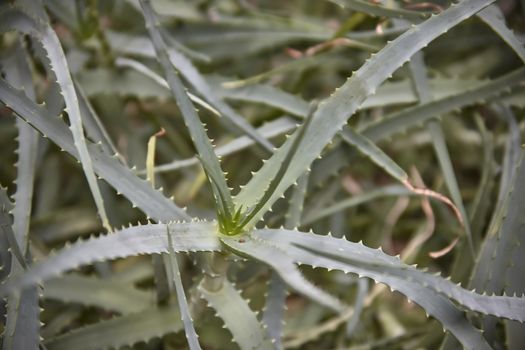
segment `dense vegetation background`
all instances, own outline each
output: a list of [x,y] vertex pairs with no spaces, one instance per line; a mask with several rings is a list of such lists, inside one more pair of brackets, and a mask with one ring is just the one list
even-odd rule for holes
[[[197,346],[185,337],[192,328],[179,319],[177,272],[179,268],[202,349],[265,348],[340,349],[455,348],[461,346],[449,332],[455,327],[463,346],[519,349],[525,347],[524,324],[512,321],[525,319],[521,298],[506,311],[488,302],[455,295],[436,281],[378,265],[386,255],[400,255],[402,261],[444,276],[477,294],[524,294],[525,232],[522,212],[525,208],[525,167],[521,167],[525,98],[524,0],[462,1],[486,9],[466,15],[459,25],[446,28],[448,1],[337,0],[325,1],[224,0],[216,1],[153,0],[154,13],[134,0],[17,1],[3,2],[0,12],[1,41],[0,136],[1,280],[37,270],[24,291],[2,290],[3,348],[91,349],[126,346],[139,349],[180,349]],[[380,249],[356,265],[368,279],[338,271],[338,265],[324,269],[300,266],[300,271],[312,284],[285,285],[275,272],[286,271],[276,251],[288,247],[283,239],[274,241],[276,257],[240,251],[244,261],[231,252],[237,243],[227,243],[230,254],[204,252],[174,255],[173,247],[138,249],[125,255],[107,243],[74,252],[38,271],[39,263],[76,240],[126,227],[171,220],[163,211],[164,196],[148,189],[154,187],[188,213],[173,218],[222,219],[221,188],[205,145],[181,111],[182,90],[175,100],[169,88],[182,87],[169,78],[177,70],[216,150],[234,196],[273,153],[301,123],[289,155],[267,166],[276,171],[259,176],[278,179],[267,187],[275,194],[252,222],[259,228],[284,228],[333,236]],[[393,42],[392,55],[377,55],[388,43],[432,18],[437,27],[425,27],[402,43]],[[236,289],[217,298],[207,295],[217,276],[234,283]],[[222,220],[217,234],[237,233],[235,217]],[[360,248],[343,258],[323,252],[323,256],[351,266]],[[102,176],[99,154],[112,155],[114,164]],[[253,181],[240,201],[268,188]],[[409,299],[373,280],[410,289]],[[456,314],[441,305],[442,292],[453,301]],[[359,79],[358,69],[364,79],[352,90],[333,91]],[[174,236],[175,251],[212,250],[190,245],[182,249]],[[274,339],[272,343],[257,343],[255,333]],[[407,64],[401,54],[411,50],[418,51]],[[390,68],[395,73],[383,83],[379,75]],[[468,328],[485,331],[480,339],[470,335]],[[338,134],[325,142],[321,130]],[[332,296],[315,295],[315,284]],[[334,295],[341,309],[328,308]],[[330,116],[345,122],[342,132]],[[359,70],[369,59],[375,69]],[[94,180],[91,160],[95,172],[108,181]],[[37,119],[52,121],[48,130]],[[138,255],[170,251],[171,255]],[[430,303],[422,308],[417,295]],[[82,141],[89,146],[82,154]]]

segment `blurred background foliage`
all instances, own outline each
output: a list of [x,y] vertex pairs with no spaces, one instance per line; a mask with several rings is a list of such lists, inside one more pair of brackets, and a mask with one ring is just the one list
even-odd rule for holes
[[[166,40],[186,55],[214,91],[255,127],[265,127],[273,134],[272,143],[279,146],[295,125],[294,120],[306,101],[325,98],[345,81],[372,54],[409,27],[408,21],[346,8],[344,0],[322,1],[230,0],[207,1],[155,0],[153,4],[161,19]],[[166,133],[157,140],[156,165],[176,164],[156,174],[156,183],[181,206],[187,206],[190,214],[202,218],[214,218],[213,203],[204,173],[197,162],[177,162],[194,157],[195,151],[176,105],[165,88],[132,67],[124,58],[136,60],[160,74],[144,25],[143,17],[137,1],[48,0],[44,2],[64,49],[73,77],[101,120],[122,159],[144,177],[148,139],[162,128]],[[344,319],[293,293],[288,296],[284,340],[286,346],[308,349],[437,348],[444,336],[438,323],[427,318],[424,311],[398,294],[387,292],[378,286],[365,288],[347,275],[305,268],[308,278],[351,304],[364,288],[363,309],[350,338],[342,325]],[[356,206],[335,209],[300,227],[360,241],[394,255],[412,250],[411,262],[452,276],[466,240],[453,245],[465,231],[446,206],[417,197],[380,196]],[[509,119],[512,133],[523,134],[525,91],[520,85],[496,99],[477,99],[439,116],[461,194],[477,237],[484,235],[496,202],[501,162],[509,136]],[[35,259],[81,237],[103,231],[80,165],[45,138],[39,138],[35,189],[30,238]],[[458,94],[521,67],[524,63],[506,43],[478,17],[473,17],[431,43],[423,52],[435,98]],[[307,187],[303,218],[307,219],[341,201],[395,182],[384,171],[347,144],[337,139],[324,150],[324,157],[313,164]],[[409,170],[413,181],[448,196],[446,181],[440,169],[429,132],[420,125],[381,141],[377,144],[403,168]],[[410,82],[410,74],[405,64],[365,105],[348,124],[356,129],[418,103]],[[114,313],[52,297],[42,299],[42,337],[49,338],[81,326],[113,317]],[[148,257],[134,257],[82,268],[75,274],[99,276],[123,283],[133,283],[143,290],[153,289],[153,271]],[[17,131],[10,109],[0,108],[0,182],[11,196],[16,189]],[[263,308],[269,269],[251,262],[233,266],[228,272],[256,311]],[[235,193],[268,156],[260,147],[251,146],[224,156],[221,164]],[[26,39],[34,64],[33,75],[38,99],[59,115],[64,107],[51,73],[42,62],[39,43]],[[112,227],[148,222],[145,216],[101,181]],[[197,325],[203,347],[210,349],[236,348],[219,319],[208,309]],[[240,135],[208,109],[200,107],[199,114],[216,146],[226,145]],[[525,1],[502,0],[497,3],[509,27],[523,41]],[[382,6],[428,13],[438,12],[450,5],[447,1],[386,1]],[[181,349],[187,347],[183,331],[134,346],[138,349]],[[264,222],[271,227],[282,226],[287,201],[279,201]],[[13,55],[13,33],[2,36],[2,60]],[[188,258],[182,268],[188,284],[200,273]],[[456,273],[456,282],[468,282],[468,270]],[[189,90],[199,96],[198,82],[187,82]],[[413,240],[423,232],[429,235],[424,243]]]

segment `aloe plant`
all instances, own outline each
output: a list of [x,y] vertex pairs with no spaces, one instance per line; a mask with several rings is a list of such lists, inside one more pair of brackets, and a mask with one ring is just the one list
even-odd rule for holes
[[[523,125],[523,43],[507,24],[524,18],[518,13],[507,13],[491,0],[463,0],[450,6],[343,0],[320,2],[312,7],[293,2],[296,6],[273,10],[238,1],[207,3],[156,1],[14,1],[0,6],[2,41],[0,92],[2,160],[0,198],[0,256],[2,263],[0,293],[5,311],[2,342],[3,349],[209,348],[240,349],[421,347],[425,348],[520,349],[525,318],[523,239],[524,151],[520,148]],[[339,24],[337,30],[326,25],[327,17]],[[482,46],[470,37],[483,32]],[[16,147],[16,166],[11,165]],[[416,174],[421,169],[426,183]]]

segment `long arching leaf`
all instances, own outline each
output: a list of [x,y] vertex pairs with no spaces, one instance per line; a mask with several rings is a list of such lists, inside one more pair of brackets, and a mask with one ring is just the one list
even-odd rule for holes
[[[490,349],[480,332],[468,322],[465,316],[444,293],[437,288],[430,288],[427,281],[408,276],[406,272],[412,268],[399,262],[397,258],[390,257],[378,250],[371,249],[342,239],[294,232],[285,230],[259,230],[240,239],[233,239],[223,240],[233,251],[258,258],[259,252],[266,247],[272,247],[274,252],[270,261],[266,260],[268,264],[277,260],[287,260],[292,259],[299,263],[313,266],[340,270],[357,274],[361,277],[368,277],[376,281],[389,285],[391,289],[399,291],[404,294],[411,300],[422,306],[428,314],[438,319],[446,329],[452,332],[462,343],[467,349]],[[399,274],[393,273],[393,266],[399,265],[403,273]],[[315,251],[304,247],[314,247],[312,240],[318,245]],[[276,263],[273,267],[279,272],[281,267]],[[439,278],[444,283],[454,285],[446,280]],[[275,246],[282,247],[276,251]],[[515,314],[520,312],[515,310]]]
[[195,221],[186,223],[152,224],[131,227],[105,236],[92,237],[85,241],[79,241],[59,251],[42,262],[31,267],[28,271],[9,278],[0,286],[0,296],[4,296],[13,291],[21,289],[80,266],[91,264],[95,262],[143,254],[156,254],[168,252],[168,239],[166,234],[168,225],[173,239],[173,248],[175,252],[214,251],[221,250],[217,237],[217,226],[215,222]]
[[[322,102],[313,117],[312,124],[300,145],[301,152],[292,160],[285,175],[262,211],[265,212],[284,192],[310,165],[317,158],[324,148],[358,108],[368,95],[373,94],[379,85],[383,82],[400,66],[408,60],[416,52],[427,45],[434,39],[494,1],[490,0],[465,0],[453,5],[445,11],[412,28],[387,45],[370,59],[342,86],[333,93],[329,98]],[[245,207],[250,207],[260,200],[269,183],[279,171],[279,167],[292,145],[295,137],[291,137],[263,166],[235,198],[236,204]],[[251,224],[255,224],[261,217],[253,217]]]
[[[139,207],[147,216],[157,220],[166,222],[176,220],[189,220],[190,218],[183,209],[179,208],[173,201],[167,198],[159,191],[152,188],[150,183],[139,178],[114,157],[107,156],[97,145],[88,143],[88,149],[90,153],[94,169],[99,176],[103,178],[119,193],[127,197],[133,205]],[[17,90],[0,78],[0,100],[18,115],[42,134],[49,138],[59,147],[79,160],[72,136],[65,124],[45,108],[33,102],[22,92]]]
[[146,342],[153,338],[180,331],[183,327],[178,310],[176,307],[167,307],[165,308],[150,308],[137,313],[102,321],[70,332],[44,341],[45,349],[54,350],[61,350],[76,349],[80,350],[117,349],[126,346],[130,346],[142,341]]
[[232,341],[237,343],[243,349],[273,349],[270,341],[263,329],[261,324],[257,319],[247,303],[231,283],[227,281],[223,281],[222,286],[217,290],[211,291],[205,288],[202,283],[198,287],[199,291],[204,299],[216,310],[217,314],[224,322],[226,326],[233,335]]
[[[30,35],[41,42],[46,51],[53,70],[65,101],[66,108],[71,124],[70,128],[74,141],[74,145],[77,151],[86,177],[104,227],[109,231],[111,230],[102,197],[94,171],[91,157],[88,151],[78,99],[70,73],[68,68],[68,64],[58,38],[49,23],[45,23],[45,18],[34,19],[20,11],[15,9],[10,9],[5,11],[1,14],[0,31],[12,30],[16,30]],[[41,4],[35,4],[38,8]]]

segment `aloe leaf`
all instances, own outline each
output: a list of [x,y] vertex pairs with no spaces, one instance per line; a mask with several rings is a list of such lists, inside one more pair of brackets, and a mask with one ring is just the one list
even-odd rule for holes
[[[96,145],[88,144],[94,168],[98,175],[105,179],[117,192],[126,196],[133,204],[145,212],[147,216],[165,222],[179,219],[190,220],[189,216],[171,200],[167,198],[160,192],[152,188],[150,183],[139,178],[123,165],[114,157],[109,157]],[[9,107],[19,116],[41,133],[50,139],[62,149],[78,159],[79,157],[70,133],[65,124],[43,107],[39,106],[25,96],[23,92],[18,91],[0,78],[0,100]]]
[[[159,30],[159,25],[155,18],[152,6],[146,11],[144,2],[140,2],[143,11],[146,15],[146,21],[153,44],[158,59],[166,62],[162,63],[170,88],[173,90],[171,79],[168,73],[166,72],[167,68],[173,65],[199,93],[203,95],[206,100],[232,123],[237,128],[251,137],[266,150],[271,152],[273,149],[273,145],[259,135],[251,125],[241,116],[237,114],[234,110],[221,100],[217,98],[202,76],[188,59],[174,47],[168,50],[163,40]],[[159,51],[161,48],[165,57],[161,57]],[[157,34],[151,34],[154,30]]]
[[180,312],[184,327],[186,336],[190,350],[196,350],[201,349],[198,339],[198,336],[193,325],[193,321],[190,312],[182,281],[175,251],[173,245],[173,243],[169,226],[166,226],[168,246],[168,259],[170,263],[167,267],[167,271],[171,281],[175,286]]
[[12,244],[11,242],[15,243],[15,247],[17,248],[15,235],[13,232],[13,221],[11,216],[9,213],[9,206],[12,205],[11,201],[8,196],[6,190],[0,186],[0,243],[2,243],[0,247],[2,267],[0,270],[1,281],[10,273],[13,262],[13,258],[21,259],[24,261],[22,253],[20,252],[21,257],[13,257],[14,252],[11,248]]
[[[0,185],[0,254],[0,260],[2,268],[0,270],[0,281],[3,281],[8,275],[11,269],[12,261],[12,253],[10,250],[10,245],[5,231],[8,230],[12,231],[12,219],[9,213],[13,206],[12,203],[7,194],[7,190]],[[6,233],[10,234],[14,237],[14,233]]]
[[3,187],[0,184],[0,211],[7,213],[11,211],[13,209],[14,205],[7,193],[7,189]]
[[456,95],[437,100],[418,106],[411,107],[390,115],[379,121],[360,127],[357,131],[375,142],[393,135],[399,132],[424,122],[438,115],[442,115],[455,109],[471,105],[480,101],[487,100],[504,94],[514,87],[522,83],[525,79],[525,68],[519,68],[519,69],[493,80],[483,84],[475,88]]
[[[322,260],[326,258],[336,260],[354,268],[374,271],[381,274],[416,282],[423,287],[436,292],[455,301],[467,309],[485,314],[521,321],[525,319],[525,298],[481,295],[465,289],[441,277],[423,272],[412,266],[404,264],[399,258],[390,256],[377,249],[368,248],[360,244],[349,242],[328,236],[322,236],[310,234],[298,234],[293,231],[281,230],[257,230],[257,237],[282,245],[287,244],[284,248],[289,255],[302,254],[292,247],[298,247],[302,250],[310,252],[310,259],[318,258]],[[311,261],[315,267],[315,262]]]
[[[370,59],[342,86],[327,99],[321,103],[313,118],[311,126],[305,135],[300,147],[301,151],[291,162],[285,174],[269,200],[264,205],[263,211],[268,209],[320,154],[323,149],[354,113],[362,102],[384,81],[416,52],[427,45],[437,37],[491,3],[493,0],[486,0],[478,1],[466,0],[453,5],[443,12],[410,29],[387,45]],[[292,137],[271,157],[235,198],[236,203],[245,207],[250,207],[259,201],[271,180],[279,170],[281,164],[292,145],[294,138]],[[260,218],[254,218],[253,224]]]
[[107,131],[103,125],[94,109],[80,86],[75,82],[75,90],[79,99],[79,106],[85,125],[86,133],[93,142],[101,144],[107,154],[112,155],[117,153],[117,149]]
[[[13,198],[15,204],[12,211],[13,219],[12,230],[7,226],[2,228],[7,237],[13,254],[17,259],[11,261],[10,275],[22,273],[31,259],[29,252],[29,227],[32,208],[33,193],[37,159],[38,135],[28,124],[17,118],[18,137],[17,188]],[[3,345],[3,349],[16,348],[34,348],[39,346],[40,310],[38,303],[39,297],[39,288],[35,286],[25,291],[10,294],[7,300],[7,314],[5,326],[5,335]],[[21,40],[17,40],[13,54],[4,61],[6,78],[16,86],[25,87],[29,98],[35,101],[35,93],[31,74],[32,72],[27,56],[27,52]]]
[[426,13],[422,12],[407,10],[399,8],[391,8],[360,0],[328,0],[343,8],[347,8],[356,11],[366,13],[370,15],[378,17],[399,18],[403,18],[415,21],[419,21],[429,17],[430,13]]
[[[524,265],[520,262],[523,258],[523,246],[525,242],[525,232],[523,222],[522,213],[525,197],[525,188],[522,184],[525,179],[525,152],[522,150],[519,162],[514,173],[514,178],[511,186],[509,186],[506,198],[503,204],[496,209],[496,217],[489,227],[486,238],[478,258],[478,262],[473,272],[470,286],[486,293],[523,295],[525,291],[520,276],[523,272]],[[496,337],[496,319],[487,319],[484,324],[485,335],[490,341],[494,341]]]
[[[312,33],[284,30],[280,30],[264,28],[260,28],[257,32],[243,30],[239,31],[235,30],[230,30],[226,33],[221,31],[219,33],[209,32],[202,36],[196,35],[192,35],[188,38],[182,38],[184,42],[199,50],[198,54],[205,56],[207,61],[213,61],[231,57],[237,57],[246,55],[250,55],[268,48],[273,48],[277,45],[285,45],[290,42],[306,40],[317,42],[331,39],[331,34],[329,32],[325,33]],[[154,51],[150,41],[146,38],[139,36],[131,36],[120,33],[108,31],[107,35],[111,46],[114,50],[125,54],[146,57],[154,57]],[[172,40],[171,45],[177,46],[178,50],[190,58],[195,61],[195,54],[188,54],[187,50],[182,48],[180,43]],[[355,39],[366,39],[377,36],[371,31],[359,33]],[[239,49],[235,51],[235,56],[231,50],[227,50],[227,45],[235,45]],[[155,1],[155,8],[158,13],[163,13]],[[221,39],[220,44],[217,39],[219,35]]]
[[[366,99],[360,107],[361,110],[376,107],[380,107],[418,102],[418,97],[412,86],[410,79],[406,79],[401,81],[387,81],[379,87],[376,93]],[[429,79],[430,91],[434,99],[440,99],[461,93],[477,87],[486,82],[485,80],[469,79],[462,79],[452,78],[448,79],[439,77]]]
[[15,9],[8,9],[1,14],[2,18],[0,29],[1,31],[12,30],[16,30],[32,36],[41,42],[46,51],[62,93],[71,124],[70,129],[73,136],[75,148],[77,149],[84,173],[86,177],[104,227],[110,232],[111,229],[104,205],[103,200],[94,171],[84,135],[84,130],[77,96],[72,79],[69,72],[67,62],[58,38],[49,23],[45,23],[39,19],[34,19],[20,11]]
[[135,70],[129,69],[122,69],[117,71],[103,68],[96,68],[94,69],[81,71],[76,74],[76,79],[85,92],[87,96],[91,97],[96,96],[112,95],[125,96],[133,96],[141,98],[149,98],[164,99],[171,98],[171,92],[167,89],[151,79],[147,79],[144,75]]
[[[19,145],[17,152],[18,153],[17,172],[17,190],[13,196],[15,206],[12,212],[13,216],[13,231],[15,232],[17,244],[24,257],[28,248],[28,240],[30,216],[36,166],[38,135],[29,125],[21,120],[17,120],[17,127],[19,131],[18,141]],[[12,84],[20,88],[24,87],[29,98],[34,101],[35,99],[35,92],[32,85],[31,69],[27,60],[26,50],[22,46],[22,42],[17,42],[13,55],[3,62],[6,64],[4,71],[7,80]]]
[[[151,57],[155,56],[154,50],[150,42],[146,38],[136,37],[132,39],[121,33],[113,32],[109,30],[107,32],[110,45],[116,50],[130,54]],[[195,20],[195,18],[186,18],[183,14],[187,8],[185,3],[180,1],[174,2],[157,1],[155,3],[155,10],[162,15],[164,19],[167,15],[190,20]],[[176,49],[195,62],[209,63],[213,60],[209,55],[195,50],[174,40],[170,40],[169,44],[176,47]],[[135,0],[131,1],[127,0],[128,3],[132,4],[139,14],[142,10],[139,1]],[[190,5],[192,7],[191,11],[193,16],[197,16],[201,19],[205,18],[199,13],[195,7]]]
[[[513,180],[506,189],[506,194],[503,201],[497,203],[492,220],[488,228],[487,235],[484,241],[470,282],[471,286],[479,291],[486,291],[490,293],[503,293],[505,275],[501,272],[507,270],[507,264],[511,264],[512,254],[509,253],[514,250],[519,243],[520,237],[518,214],[513,206],[511,201],[513,200],[519,203],[519,192],[521,188],[518,181],[524,172],[522,164],[523,150],[520,159],[513,175]],[[511,226],[512,230],[507,228]]]
[[[480,331],[471,326],[465,317],[439,288],[434,289],[418,278],[409,276],[408,271],[416,270],[403,264],[396,258],[391,257],[375,249],[367,248],[362,245],[326,236],[320,236],[285,230],[268,230],[256,230],[250,235],[236,240],[232,239],[227,243],[240,253],[251,255],[266,246],[278,246],[288,259],[292,259],[297,263],[355,273],[361,277],[365,276],[373,279],[377,282],[384,283],[406,295],[410,299],[421,305],[427,313],[440,321],[444,327],[453,333],[463,344],[467,349],[490,349]],[[393,273],[393,266],[401,264],[403,273]],[[443,283],[455,286],[451,283],[439,278]],[[271,259],[275,259],[275,249]],[[279,265],[274,267],[279,270]]]
[[521,60],[525,63],[525,50],[524,43],[520,41],[512,31],[506,25],[504,16],[500,8],[496,5],[490,5],[478,13],[478,17],[495,31],[512,49]]
[[67,248],[61,250],[40,263],[31,267],[28,271],[9,278],[0,286],[0,295],[4,296],[9,293],[23,288],[75,268],[95,262],[143,254],[156,254],[168,252],[168,245],[166,233],[167,226],[171,227],[170,232],[173,238],[174,250],[178,252],[211,251],[217,251],[221,249],[216,236],[217,232],[217,226],[215,222],[196,221],[186,223],[152,224],[130,227],[105,236],[93,237],[85,241],[80,241],[71,245]]
[[[502,249],[499,240],[493,237],[498,227],[501,223],[507,202],[509,191],[513,185],[514,173],[515,168],[519,161],[521,149],[521,138],[517,124],[512,113],[501,105],[498,109],[502,117],[507,122],[510,135],[506,143],[505,152],[500,177],[499,191],[492,217],[487,230],[491,234],[485,238],[477,257],[473,272],[469,263],[466,270],[462,256],[458,257],[453,266],[452,276],[471,274],[471,279],[468,287],[478,287],[477,291],[483,293],[487,277],[485,275],[493,261],[492,257],[497,256],[497,249]],[[445,349],[452,348],[454,340],[446,336],[443,342],[441,348]],[[491,329],[486,333],[489,339],[495,339]],[[502,240],[501,244],[507,244],[506,240]],[[511,320],[506,323],[513,323]],[[481,260],[490,258],[489,260]]]
[[[286,305],[286,298],[287,294],[286,285],[278,273],[273,272],[269,281],[268,291],[266,295],[266,301],[263,314],[263,322],[267,327],[267,331],[274,344],[276,349],[283,349],[282,338],[284,320],[284,316]],[[307,188],[309,174],[305,173],[299,179],[297,185],[293,190],[291,196],[288,209],[285,215],[285,227],[291,229],[299,226],[302,211]]]
[[[79,72],[76,77],[88,96],[115,94],[122,96],[135,96],[145,98],[166,98],[170,97],[169,91],[152,80],[146,79],[136,70],[115,71],[103,68],[96,68]],[[206,77],[207,83],[219,98],[229,100],[257,103],[280,109],[286,112],[299,117],[305,117],[308,111],[308,102],[294,95],[268,84],[252,84],[236,88],[224,88],[221,84],[232,79],[220,76],[212,75]],[[417,102],[417,97],[411,88],[409,79],[399,81],[387,81],[379,87],[376,93],[365,100],[360,107],[361,110],[386,106],[407,104]],[[461,93],[474,88],[486,82],[485,80],[444,78],[429,78],[432,95],[438,99]],[[119,58],[115,63],[122,63],[123,58]],[[505,103],[520,105],[513,101],[509,101]],[[124,62],[130,63],[126,58]]]
[[241,349],[273,349],[272,345],[260,323],[246,301],[242,297],[232,284],[224,280],[219,290],[211,291],[205,288],[201,283],[198,287],[199,292],[208,303],[212,307],[216,310],[217,314],[224,322],[226,326],[233,336],[232,341],[237,343]]
[[226,78],[218,76],[208,76],[207,81],[221,98],[226,99],[259,103],[277,108],[294,115],[304,117],[308,114],[309,104],[298,96],[288,93],[276,87],[266,84],[252,84],[236,88],[225,88],[222,84],[228,80]]
[[[16,325],[12,328],[7,324],[4,330],[3,345],[3,349],[27,349],[38,348],[39,341],[40,317],[40,308],[38,304],[39,296],[39,288],[34,286],[25,290],[10,295],[7,313],[7,320],[11,319]],[[13,318],[13,312],[16,312],[16,318]],[[15,306],[15,310],[11,309]]]
[[[413,346],[415,339],[417,344],[421,344],[421,346],[425,346],[425,340],[429,339],[428,336],[434,329],[431,327],[419,327],[419,328],[412,330],[399,334],[378,339],[373,339],[365,343],[352,346],[347,349],[350,350],[366,350],[386,348],[394,347],[399,346]],[[419,341],[416,340],[419,338]]]
[[397,185],[392,185],[390,186],[386,186],[373,190],[365,192],[340,201],[323,209],[305,213],[301,222],[301,226],[306,226],[318,220],[334,214],[338,212],[361,204],[378,198],[389,196],[403,196],[414,195],[416,194],[403,186]]
[[497,104],[499,105],[495,105],[497,111],[506,122],[508,125],[508,130],[509,136],[505,145],[505,149],[502,166],[500,184],[498,193],[497,204],[502,203],[507,193],[512,181],[515,164],[518,163],[521,151],[521,138],[520,129],[513,112],[509,107],[504,106]]
[[494,155],[494,141],[492,135],[487,129],[482,118],[476,114],[475,119],[476,123],[480,132],[483,148],[483,161],[481,169],[481,177],[476,194],[473,201],[469,215],[469,220],[472,225],[472,231],[474,236],[481,237],[482,231],[487,223],[487,219],[490,215],[491,204],[491,200],[494,188],[496,173]]
[[[292,130],[298,126],[290,117],[281,117],[265,124],[256,130],[265,138],[270,138],[284,134]],[[254,145],[254,140],[246,136],[241,136],[223,145],[216,147],[214,151],[218,157],[230,155]],[[159,173],[176,170],[195,165],[200,163],[197,157],[188,158],[180,160],[176,160],[172,162],[156,166],[154,170],[155,173]]]
[[[312,56],[305,56],[288,62],[266,71],[247,78],[229,81],[226,81],[221,84],[223,88],[232,89],[236,89],[249,86],[267,80],[276,75],[291,71],[300,72],[312,67],[316,67],[322,64],[327,64],[336,63],[337,59],[330,56],[329,53],[322,53]],[[376,51],[375,47],[370,51]]]
[[357,281],[357,293],[354,304],[354,311],[351,317],[348,321],[346,327],[346,336],[350,338],[355,331],[357,327],[359,320],[365,305],[365,299],[368,293],[369,289],[368,284],[368,280],[360,277]]
[[375,144],[366,137],[347,126],[340,134],[343,140],[357,148],[362,153],[371,159],[375,163],[397,180],[403,183],[407,183],[408,179],[408,176],[404,170]]
[[[404,184],[408,184],[408,176],[404,170],[378,147],[372,142],[364,136],[347,126],[340,134],[344,141],[358,148],[359,151],[369,157],[375,163],[396,179]],[[444,142],[442,132],[440,134],[439,124],[437,127],[434,122],[430,121],[428,126],[432,133],[438,153],[440,163],[445,171],[445,178],[450,189],[453,194],[453,198],[462,216],[462,220],[465,225],[467,233],[467,237],[472,247],[472,243],[470,225],[467,219],[465,210],[462,202],[457,183],[453,172],[451,163]],[[418,94],[421,94],[423,88],[426,95],[425,102],[430,98],[427,84],[425,79],[425,85],[418,89]],[[418,87],[422,84],[421,79],[418,80]],[[412,60],[417,60],[417,53]],[[315,214],[315,219],[321,218]]]
[[64,350],[71,349],[86,350],[107,349],[112,348],[117,349],[126,346],[131,346],[139,342],[146,342],[153,338],[160,337],[166,334],[181,331],[183,327],[177,308],[172,306],[164,308],[149,308],[136,313],[101,321],[92,325],[86,326],[44,341],[44,346],[50,350]]
[[147,27],[156,51],[158,59],[167,77],[167,81],[181,111],[186,124],[190,132],[193,141],[210,182],[214,193],[216,202],[219,207],[221,213],[230,217],[230,213],[233,209],[231,195],[224,175],[222,171],[217,157],[214,152],[210,141],[196,111],[186,93],[181,81],[175,71],[168,56],[166,46],[158,29],[158,24],[149,1],[140,1],[144,14]]
[[[290,163],[294,158],[299,150],[305,134],[309,128],[313,119],[313,116],[318,107],[317,103],[312,103],[310,110],[306,119],[300,127],[298,133],[293,135],[294,140],[288,152],[280,165],[280,167],[275,176],[268,185],[268,187],[259,202],[254,205],[242,220],[241,224],[241,228],[258,221],[264,214],[263,209],[281,182],[287,170]],[[241,204],[240,208],[242,208]]]
[[309,173],[305,173],[298,179],[296,187],[294,188],[290,198],[288,210],[285,216],[285,223],[284,227],[288,229],[295,229],[300,225],[301,221],[301,217],[304,205],[304,203],[308,186]]
[[[131,68],[154,81],[154,82],[168,90],[170,89],[168,84],[165,79],[145,65],[138,61],[126,58],[118,57],[115,62],[118,66]],[[189,92],[187,92],[189,98],[194,102],[199,105],[218,116],[221,114],[217,110],[197,96],[194,95]]]
[[154,304],[154,297],[153,293],[140,290],[131,285],[123,284],[97,278],[70,274],[61,277],[48,280],[44,283],[43,296],[46,299],[51,299],[61,301],[67,303],[74,303],[86,306],[93,306],[101,308],[105,310],[118,312],[122,314],[129,314],[142,311],[150,307]]
[[[40,322],[39,321],[40,309],[38,303],[39,297],[38,293],[40,289],[36,286],[32,286],[24,291],[16,291],[9,293],[6,306],[7,310],[3,341],[2,343],[3,349],[9,350],[14,348],[21,349],[38,347]],[[2,237],[12,237],[9,241],[12,253],[19,250],[11,225],[8,215],[3,210],[0,216],[0,229],[3,233]],[[20,263],[15,260],[8,253],[3,256],[7,259],[3,261],[6,264],[2,267],[10,268],[10,275],[18,273],[22,273],[27,266],[25,263],[24,256],[18,256]],[[23,253],[18,252],[19,255]]]
[[18,244],[16,239],[16,235],[13,230],[11,221],[7,213],[0,216],[0,226],[3,236],[7,243],[7,247],[12,255],[17,260],[11,260],[11,255],[9,258],[9,263],[12,264],[11,269],[13,271],[21,271],[27,267],[27,261],[26,256],[21,250]]
[[[525,292],[525,284],[522,277],[525,270],[525,265],[523,257],[523,248],[519,247],[514,253],[512,258],[513,264],[507,271],[506,276],[506,282],[505,293],[509,295],[523,295]],[[525,340],[524,330],[525,330],[523,323],[514,321],[504,320],[505,329],[506,343],[509,349],[520,349]],[[523,244],[523,237],[521,240],[521,244]]]
[[338,313],[343,311],[346,307],[342,302],[333,296],[325,292],[304,278],[302,274],[295,264],[294,260],[281,247],[266,240],[247,239],[231,237],[232,238],[223,238],[220,240],[236,253],[247,255],[272,267],[287,284],[299,293],[312,300]]
[[268,290],[266,294],[266,300],[263,312],[262,322],[266,325],[266,330],[275,348],[279,350],[283,348],[282,343],[282,338],[284,319],[284,315],[286,307],[285,303],[286,303],[287,292],[285,283],[282,279],[276,272],[273,272],[269,281]]

